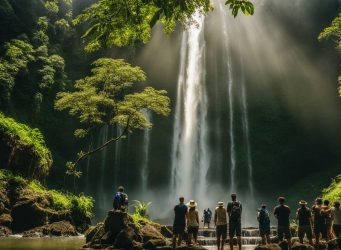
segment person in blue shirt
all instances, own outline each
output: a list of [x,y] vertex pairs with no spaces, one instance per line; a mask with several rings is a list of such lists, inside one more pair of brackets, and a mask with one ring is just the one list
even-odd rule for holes
[[262,245],[270,244],[270,219],[268,210],[266,209],[266,205],[264,204],[262,204],[260,209],[258,210],[258,214],[257,219],[259,223],[259,229],[260,235],[262,239]]
[[174,207],[174,212],[175,214],[173,226],[173,249],[177,248],[176,247],[176,242],[178,239],[178,246],[181,245],[182,240],[186,226],[187,219],[188,213],[188,208],[184,203],[184,197],[180,197],[179,200],[180,203]]

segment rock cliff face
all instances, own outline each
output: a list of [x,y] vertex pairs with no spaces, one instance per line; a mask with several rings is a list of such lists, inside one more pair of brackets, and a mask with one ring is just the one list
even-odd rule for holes
[[77,232],[83,232],[88,229],[91,221],[88,217],[77,214],[69,209],[53,209],[53,197],[48,193],[41,193],[33,191],[28,185],[28,181],[18,177],[0,178],[0,236],[8,235],[12,233],[23,233],[24,236],[34,236],[53,235],[57,236],[66,235],[70,236],[77,235]]

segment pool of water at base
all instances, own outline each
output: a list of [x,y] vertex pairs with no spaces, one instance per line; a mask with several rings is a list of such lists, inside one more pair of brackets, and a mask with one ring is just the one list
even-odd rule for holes
[[0,249],[7,250],[65,250],[77,250],[82,249],[82,247],[85,243],[85,239],[83,236],[69,237],[54,237],[32,238],[27,238],[21,237],[12,236],[0,238]]

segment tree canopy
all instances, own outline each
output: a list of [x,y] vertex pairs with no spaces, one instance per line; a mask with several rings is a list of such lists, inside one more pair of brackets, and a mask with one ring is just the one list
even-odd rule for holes
[[[150,40],[152,28],[160,21],[164,26],[164,32],[169,33],[175,29],[176,24],[179,23],[186,27],[189,24],[193,23],[193,14],[198,11],[204,14],[213,9],[212,5],[210,0],[184,0],[180,1],[168,0],[100,0],[92,5],[75,18],[73,23],[76,25],[87,22],[91,25],[83,35],[83,38],[87,39],[86,51],[91,52],[102,48],[114,46],[114,45],[119,47],[133,44],[138,41],[146,43]],[[246,15],[254,13],[254,5],[248,0],[228,0],[224,3],[229,6],[232,12],[233,16],[237,16],[240,9]]]
[[156,90],[151,87],[147,87],[141,92],[137,92],[127,93],[128,89],[132,87],[136,83],[146,80],[145,73],[138,67],[134,67],[120,59],[102,58],[95,61],[92,65],[91,75],[77,81],[74,86],[74,91],[70,92],[61,92],[57,94],[55,105],[56,110],[68,110],[70,115],[78,117],[83,127],[75,130],[75,136],[81,138],[90,135],[94,129],[99,129],[104,126],[119,126],[123,128],[121,133],[118,137],[109,139],[102,145],[97,148],[88,150],[88,152],[80,152],[76,161],[72,163],[68,163],[69,173],[80,175],[80,172],[76,172],[76,167],[79,162],[89,155],[99,151],[110,143],[122,138],[127,132],[131,132],[135,129],[143,129],[152,127],[143,110],[150,110],[160,115],[167,116],[170,112],[170,99],[166,96],[167,92],[163,90]]

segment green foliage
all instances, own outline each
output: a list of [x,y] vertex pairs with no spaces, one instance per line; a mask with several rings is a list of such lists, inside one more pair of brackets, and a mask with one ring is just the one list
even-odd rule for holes
[[42,134],[39,129],[33,127],[33,129],[26,125],[15,121],[13,118],[5,117],[0,111],[0,130],[6,134],[19,141],[22,143],[29,145],[39,158],[40,171],[42,175],[47,175],[52,162],[52,156],[50,150],[46,146],[44,138]]
[[69,114],[73,116],[78,116],[80,122],[89,126],[85,129],[78,129],[75,133],[76,136],[83,137],[90,131],[92,127],[100,126],[105,124],[112,125],[116,123],[124,127],[128,126],[129,132],[136,128],[150,128],[151,126],[142,110],[144,108],[149,109],[161,115],[168,115],[170,111],[169,106],[170,101],[166,95],[166,91],[158,91],[150,87],[139,93],[124,95],[123,91],[133,86],[134,83],[145,80],[145,73],[138,67],[133,67],[122,60],[117,60],[106,58],[96,60],[93,64],[92,75],[75,82],[75,92],[64,92],[58,93],[55,104],[56,110],[69,110]]
[[148,209],[151,204],[151,202],[143,202],[136,200],[134,200],[135,204],[134,206],[135,210],[135,213],[142,217],[144,217],[148,218]]
[[[90,24],[90,28],[83,34],[83,38],[89,40],[84,50],[91,52],[106,47],[131,45],[138,41],[145,43],[149,41],[151,36],[151,31],[157,22],[161,22],[164,26],[165,33],[169,33],[173,31],[177,23],[186,26],[194,21],[192,17],[195,12],[200,12],[204,14],[213,9],[210,0],[185,0],[181,1],[167,0],[162,0],[158,1],[152,0],[118,0],[114,1],[108,0],[100,0],[88,8],[81,14],[75,18],[73,24],[78,25],[87,22]],[[254,10],[253,4],[247,0],[229,0],[225,3],[231,6],[233,16],[237,16],[239,10],[241,9],[244,14],[253,14]]]
[[132,218],[133,222],[136,227],[140,228],[147,224],[153,224],[153,223],[149,218],[139,215],[141,214],[135,213],[129,216]]
[[232,14],[235,18],[238,14],[239,10],[240,10],[246,15],[253,15],[254,13],[254,5],[248,0],[228,0],[224,3],[227,5],[228,5],[232,12]]
[[341,174],[340,174],[333,179],[329,187],[325,188],[322,193],[323,193],[323,199],[329,200],[331,202],[337,201],[341,201]]
[[[330,26],[327,27],[319,34],[318,39],[320,41],[331,39],[335,42],[338,52],[341,53],[341,14],[339,14],[332,22]],[[341,96],[341,77],[340,75],[338,79],[339,85],[339,96]]]

